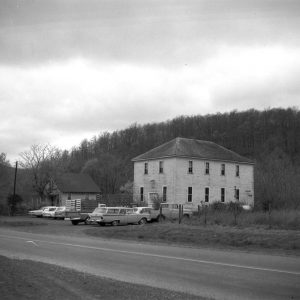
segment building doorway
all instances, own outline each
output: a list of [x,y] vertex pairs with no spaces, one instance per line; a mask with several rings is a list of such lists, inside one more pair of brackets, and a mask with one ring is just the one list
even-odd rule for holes
[[159,204],[159,197],[158,193],[154,192],[149,192],[148,202],[148,206],[150,207],[154,207],[154,209],[157,204],[158,202]]

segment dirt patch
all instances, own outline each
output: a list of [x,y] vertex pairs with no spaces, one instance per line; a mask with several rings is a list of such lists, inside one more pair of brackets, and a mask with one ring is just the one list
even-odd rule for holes
[[29,299],[68,299],[72,300],[81,299],[105,299],[109,300],[122,299],[179,299],[206,299],[182,293],[174,292],[162,289],[116,281],[87,274],[69,269],[43,263],[26,260],[10,259],[0,255],[0,269],[6,272],[0,272],[0,294],[2,300]]

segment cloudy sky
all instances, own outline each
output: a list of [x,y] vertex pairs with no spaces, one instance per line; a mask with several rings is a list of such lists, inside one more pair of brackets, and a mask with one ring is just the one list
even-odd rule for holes
[[28,149],[32,144],[48,142],[63,149],[68,149],[79,144],[81,140],[108,131],[123,129],[135,122],[141,124],[171,119],[177,116],[223,112],[253,108],[262,109],[273,107],[299,107],[300,81],[300,1],[232,0],[142,0],[0,0],[0,153],[5,152],[11,161],[15,160],[20,152]]

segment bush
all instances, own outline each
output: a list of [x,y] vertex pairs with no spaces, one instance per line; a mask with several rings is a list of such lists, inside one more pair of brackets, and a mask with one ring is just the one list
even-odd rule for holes
[[8,215],[9,214],[8,210],[8,206],[0,203],[0,215]]
[[220,202],[216,202],[212,203],[209,207],[210,207],[210,210],[215,211],[224,211],[228,209],[228,204],[227,204]]
[[20,195],[16,194],[15,195],[11,194],[10,194],[7,199],[7,202],[9,213],[12,217],[15,214],[23,201],[22,197]]

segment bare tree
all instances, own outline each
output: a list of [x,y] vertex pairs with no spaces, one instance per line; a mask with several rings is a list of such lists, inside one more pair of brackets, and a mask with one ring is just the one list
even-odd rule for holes
[[59,173],[63,171],[61,160],[62,152],[57,148],[48,144],[35,144],[30,147],[30,150],[20,153],[21,160],[20,163],[21,167],[31,170],[32,176],[33,186],[35,190],[43,200],[45,195],[45,188],[47,184],[51,178],[55,178]]

